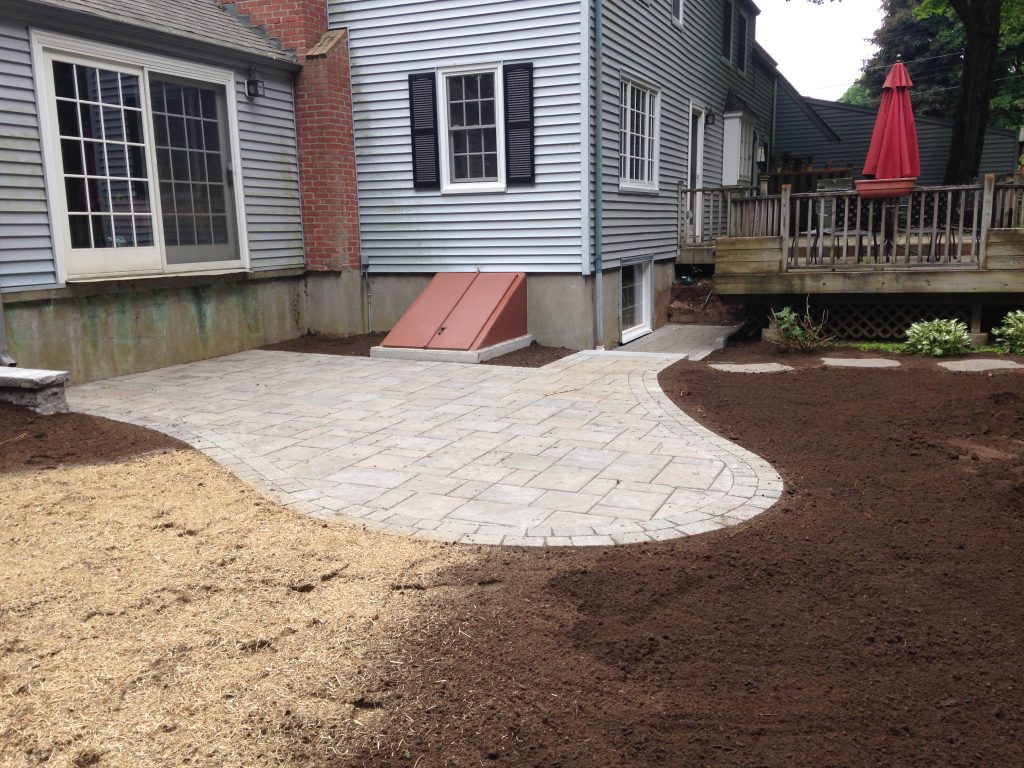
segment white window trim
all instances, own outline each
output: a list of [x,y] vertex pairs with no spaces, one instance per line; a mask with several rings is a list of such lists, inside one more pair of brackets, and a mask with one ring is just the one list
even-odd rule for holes
[[[744,157],[746,143],[744,139],[745,132],[751,139],[751,147],[756,126],[753,118],[742,110],[723,113],[723,185],[728,186],[750,186],[753,182],[754,176],[752,156],[747,158]],[[752,161],[745,164],[747,159]]]
[[[620,137],[621,135],[621,84],[627,82],[632,86],[644,89],[653,94],[655,103],[654,112],[653,179],[647,182],[624,179],[621,175],[621,166],[619,172],[619,190],[624,192],[657,193],[660,188],[660,149],[662,90],[650,85],[639,79],[624,74],[620,77],[619,86],[619,102]],[[617,162],[621,163],[621,145],[617,157]]]
[[[250,259],[246,224],[237,115],[236,80],[233,70],[212,67],[74,37],[33,29],[30,33],[34,81],[50,221],[58,282],[62,285],[70,281],[118,279],[189,273],[218,273],[250,271]],[[76,249],[72,253],[56,117],[56,104],[50,62],[54,56],[64,56],[109,69],[143,73],[140,91],[146,137],[146,157],[149,168],[150,192],[155,246],[112,249]],[[148,83],[150,72],[204,82],[223,87],[225,92],[227,133],[230,146],[231,182],[235,207],[234,224],[239,256],[237,260],[176,265],[167,264],[156,172],[156,157]],[[101,264],[109,255],[127,259],[129,255],[159,259],[149,268],[68,270],[72,261]]]
[[[472,66],[463,66],[440,69],[436,71],[436,84],[439,140],[439,161],[442,194],[473,194],[503,192],[507,190],[506,169],[503,68],[499,62]],[[451,178],[451,153],[446,78],[452,75],[481,74],[490,73],[494,75],[495,83],[495,118],[498,154],[498,177],[497,181],[479,182],[454,182]]]
[[679,0],[679,5],[678,12],[672,12],[671,14],[675,23],[681,26],[684,26],[685,8],[686,0]]
[[[652,332],[653,328],[653,305],[654,301],[653,288],[653,258],[625,261],[620,264],[620,281],[622,267],[633,266],[639,267],[641,271],[641,284],[640,288],[642,300],[642,314],[641,323],[630,328],[620,328],[620,343],[625,344]],[[621,289],[619,312],[621,326]]]

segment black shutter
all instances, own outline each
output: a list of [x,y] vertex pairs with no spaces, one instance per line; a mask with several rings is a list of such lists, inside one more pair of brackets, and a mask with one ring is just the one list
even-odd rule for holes
[[534,110],[533,87],[533,63],[528,63],[506,65],[503,70],[505,99],[505,131],[507,184],[512,185],[533,184],[535,180],[534,161]]
[[416,189],[440,189],[438,125],[435,75],[431,73],[409,74],[409,93],[413,171],[413,184]]

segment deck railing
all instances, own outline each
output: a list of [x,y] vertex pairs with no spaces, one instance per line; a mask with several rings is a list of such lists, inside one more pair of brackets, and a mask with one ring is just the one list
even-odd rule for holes
[[903,198],[863,199],[852,190],[794,194],[786,186],[780,195],[732,198],[728,232],[731,237],[782,237],[785,269],[850,269],[874,269],[882,267],[975,268],[984,265],[986,233],[990,228],[1024,227],[1024,183],[996,183],[992,175],[981,185],[918,188]]
[[748,187],[687,188],[680,183],[678,187],[678,241],[680,246],[694,246],[709,245],[729,232],[729,217],[732,210],[731,200],[748,198],[757,194],[757,188]]

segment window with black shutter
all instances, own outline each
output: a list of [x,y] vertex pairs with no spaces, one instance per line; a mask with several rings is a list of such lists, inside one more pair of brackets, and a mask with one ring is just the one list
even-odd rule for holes
[[462,67],[409,75],[412,153],[415,189],[440,189],[443,193],[501,192],[509,185],[533,184],[535,180],[533,65],[528,62],[501,66]]
[[435,73],[418,73],[409,75],[409,92],[412,146],[413,184],[415,189],[440,189],[438,123]]
[[506,152],[507,183],[511,185],[520,184],[533,184],[535,180],[535,170],[533,75],[533,65],[529,63],[507,65],[504,69]]

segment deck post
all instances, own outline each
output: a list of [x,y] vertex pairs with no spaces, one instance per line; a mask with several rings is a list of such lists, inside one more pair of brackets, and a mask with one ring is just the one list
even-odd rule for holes
[[781,188],[780,211],[780,232],[782,244],[782,271],[788,271],[789,262],[788,243],[790,220],[790,203],[792,184],[784,184]]
[[996,178],[995,174],[986,174],[984,178],[982,210],[979,237],[978,268],[986,269],[987,245],[987,238],[992,219]]
[[726,189],[725,194],[726,212],[727,210],[726,231],[728,236],[735,236],[734,217],[732,194],[731,189]]
[[684,240],[684,234],[683,230],[684,224],[684,214],[683,210],[684,200],[683,184],[680,180],[677,185],[677,259],[680,255]]

